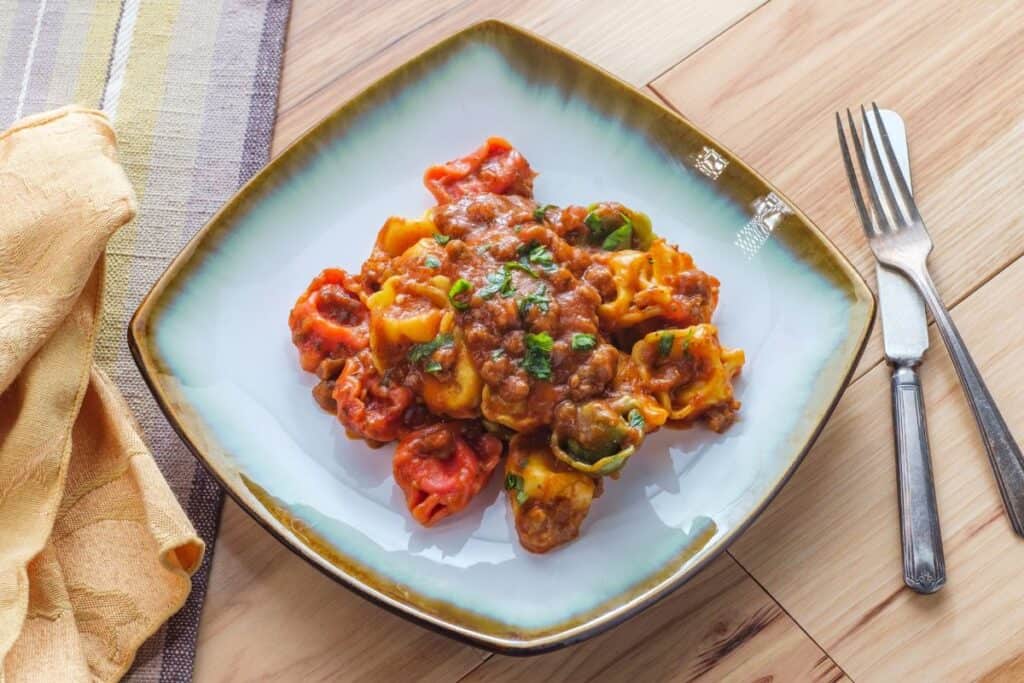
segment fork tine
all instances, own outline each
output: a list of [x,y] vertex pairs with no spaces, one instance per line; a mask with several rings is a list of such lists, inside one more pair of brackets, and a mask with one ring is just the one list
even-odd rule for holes
[[876,121],[878,131],[880,132],[883,144],[889,164],[897,183],[904,206],[911,219],[921,220],[920,215],[913,197],[894,152],[888,133],[876,103],[872,101],[872,107]]
[[847,115],[855,150],[862,175],[869,192],[876,220],[876,230],[882,233],[891,229],[886,215],[882,208],[881,201],[875,186],[871,179],[871,174],[867,159],[859,138],[854,120],[851,111],[847,109]]
[[864,132],[868,142],[868,148],[871,154],[871,161],[876,172],[872,179],[872,186],[877,178],[877,184],[881,186],[885,200],[885,206],[894,228],[905,225],[909,222],[895,196],[890,180],[883,164],[874,133],[865,109],[862,104],[860,108],[864,127]]
[[848,181],[854,201],[861,219],[863,228],[869,239],[879,233],[869,214],[862,195],[852,161],[840,115],[837,111],[835,114],[838,137]]

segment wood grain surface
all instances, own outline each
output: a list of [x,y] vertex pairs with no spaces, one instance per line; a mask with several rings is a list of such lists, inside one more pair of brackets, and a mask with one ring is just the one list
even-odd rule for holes
[[[491,655],[410,624],[338,586],[282,547],[233,503],[226,503],[200,635],[195,677],[201,681],[298,680],[602,680],[857,681],[1024,680],[1024,542],[1012,535],[970,414],[940,340],[935,337],[922,370],[950,582],[937,596],[919,596],[902,587],[887,369],[876,330],[854,380],[821,438],[787,488],[731,550],[670,598],[614,630],[576,647],[528,659]],[[811,217],[873,283],[873,262],[861,234],[838,159],[832,111],[875,99],[906,118],[917,199],[935,242],[931,271],[1015,433],[1024,435],[1024,371],[1014,355],[1024,334],[1020,292],[1024,286],[1024,204],[1017,195],[1024,149],[1024,2],[755,1],[651,0],[635,3],[595,0],[492,2],[442,0],[389,3],[293,0],[274,147],[277,153],[311,124],[389,70],[457,29],[489,16],[503,18],[540,33],[664,99],[762,172]]]

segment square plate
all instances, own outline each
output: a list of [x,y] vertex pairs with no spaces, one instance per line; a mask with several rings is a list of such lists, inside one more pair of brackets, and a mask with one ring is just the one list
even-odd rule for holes
[[[501,22],[490,21],[465,29],[399,68],[327,117],[248,183],[183,250],[141,305],[130,326],[130,345],[141,370],[174,427],[239,504],[286,545],[335,579],[403,615],[490,649],[514,653],[539,652],[587,638],[662,598],[721,552],[758,514],[796,468],[838,400],[867,338],[874,312],[874,297],[855,270],[808,219],[760,176],[691,124],[614,77],[547,42]],[[411,520],[390,474],[391,447],[375,451],[354,440],[309,397],[314,377],[299,370],[287,325],[288,312],[313,275],[329,265],[357,271],[388,215],[418,216],[433,203],[420,181],[425,167],[466,153],[492,134],[508,138],[540,173],[534,186],[538,201],[560,204],[615,200],[650,214],[656,231],[693,254],[698,265],[723,281],[717,322],[724,344],[745,348],[748,362],[737,385],[741,419],[727,432],[662,430],[649,438],[618,481],[610,481],[576,541],[545,556],[530,555],[518,546],[497,477],[461,516],[429,530]]]

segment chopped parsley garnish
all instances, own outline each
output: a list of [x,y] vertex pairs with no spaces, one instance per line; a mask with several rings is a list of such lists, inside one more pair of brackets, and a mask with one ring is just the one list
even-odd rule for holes
[[525,316],[531,307],[537,307],[543,314],[549,311],[550,300],[547,294],[547,285],[541,284],[539,288],[518,300],[519,314]]
[[554,265],[553,260],[553,255],[550,249],[543,245],[537,245],[530,250],[528,258],[529,262],[545,267],[549,267]]
[[574,333],[571,339],[571,347],[573,351],[586,351],[594,349],[597,345],[597,339],[595,335],[583,333]]
[[659,336],[658,347],[659,356],[666,357],[670,355],[673,347],[675,336],[673,332],[664,332]]
[[475,250],[478,254],[482,256],[487,254],[488,250],[491,248],[492,244],[481,244],[476,247]]
[[451,334],[446,333],[442,333],[437,335],[434,339],[428,342],[414,344],[410,349],[407,356],[409,361],[413,363],[418,363],[430,357],[437,349],[450,347],[454,344],[454,340]]
[[548,247],[534,240],[520,246],[518,251],[519,258],[517,262],[509,262],[509,266],[527,273],[533,277],[538,277],[534,265],[545,272],[551,273],[555,271],[554,256]]
[[627,414],[627,421],[630,427],[643,431],[646,425],[645,419],[643,415],[639,410],[634,408]]
[[590,231],[590,242],[610,251],[628,248],[632,246],[634,235],[634,224],[632,218],[624,212],[617,212],[622,222],[616,225],[613,217],[608,219],[614,225],[606,225],[605,220],[597,213],[597,209],[591,209],[583,221]]
[[429,268],[435,269],[440,267],[440,262],[434,255],[429,255],[424,258],[424,265]]
[[532,267],[528,264],[525,259],[518,261],[509,261],[504,264],[504,268],[507,270],[519,270],[526,273],[531,277],[535,278],[539,277]]
[[604,240],[602,244],[602,248],[612,251],[631,247],[633,236],[633,223],[630,217],[624,213],[619,213],[625,222],[622,225],[611,232]]
[[439,233],[435,233],[434,236],[435,241],[440,245],[446,245],[450,241],[450,237],[446,235]]
[[545,332],[535,334],[527,334],[525,340],[526,352],[521,364],[526,372],[541,380],[549,380],[551,376],[551,353],[553,346],[553,340],[549,334]]
[[425,364],[424,369],[425,371],[433,374],[440,373],[443,369],[441,363],[435,360],[430,360]]
[[557,208],[550,204],[545,204],[545,205],[535,208],[533,215],[534,220],[539,223],[546,221],[546,212],[550,209]]
[[501,270],[488,274],[486,277],[487,284],[478,290],[478,295],[484,299],[488,299],[499,293],[506,298],[512,297],[516,291],[511,279],[511,273],[508,268],[503,266]]
[[523,479],[519,474],[511,473],[506,476],[505,483],[505,489],[509,491],[516,491],[515,497],[517,502],[521,505],[529,498],[524,489],[524,483]]
[[501,358],[506,354],[503,348],[498,348],[493,350],[490,354],[491,359],[495,361],[499,360]]
[[463,278],[459,278],[451,287],[448,294],[449,299],[453,306],[458,310],[465,310],[469,308],[469,303],[466,299],[455,298],[472,290],[472,284],[467,280]]

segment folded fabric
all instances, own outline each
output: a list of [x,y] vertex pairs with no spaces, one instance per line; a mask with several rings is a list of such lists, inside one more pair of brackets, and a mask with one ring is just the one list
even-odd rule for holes
[[161,475],[117,389],[93,362],[93,345],[102,294],[104,248],[111,235],[135,216],[135,200],[129,181],[117,161],[115,134],[101,112],[72,107],[25,118],[0,135],[0,506],[0,681],[116,680],[127,671],[140,644],[183,604],[190,589],[190,576],[200,562],[205,548]]

